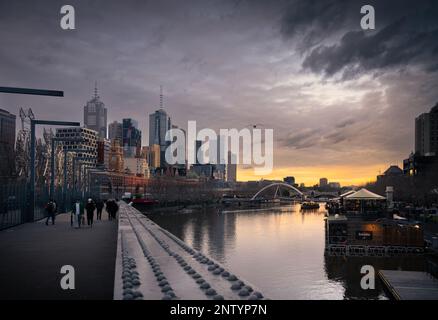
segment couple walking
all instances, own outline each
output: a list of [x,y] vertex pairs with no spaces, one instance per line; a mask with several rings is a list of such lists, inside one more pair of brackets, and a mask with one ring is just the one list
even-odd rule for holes
[[[79,199],[75,203],[73,207],[71,221],[72,227],[75,221],[76,227],[79,228],[85,223],[84,210],[86,213],[87,225],[91,227],[93,226],[94,218],[94,212],[97,208],[97,220],[101,220],[102,211],[104,206],[103,201],[99,199],[95,202],[90,197],[84,206]],[[73,217],[73,213],[74,215],[76,217]]]

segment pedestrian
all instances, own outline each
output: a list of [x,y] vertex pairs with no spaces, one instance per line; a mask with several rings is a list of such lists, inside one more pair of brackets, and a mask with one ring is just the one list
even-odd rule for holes
[[114,199],[109,199],[111,200],[108,200],[106,205],[106,209],[108,213],[108,220],[111,220],[116,218],[116,214],[119,208],[118,205]]
[[87,224],[92,227],[93,223],[94,213],[94,211],[96,207],[92,199],[90,198],[89,198],[85,208],[87,213]]
[[[77,228],[79,228],[81,227],[82,219],[84,211],[84,207],[80,200],[78,199],[77,199],[73,206],[72,211],[73,215],[74,213],[76,224],[77,222]],[[73,227],[73,216],[71,220],[71,224]]]
[[52,219],[52,225],[56,224],[55,223],[56,203],[55,205],[55,203],[51,198],[48,203],[47,203],[45,207],[47,214],[46,224],[47,226],[50,218]]
[[116,216],[119,209],[119,206],[115,200],[113,203],[114,209],[113,207],[113,211],[112,213],[113,219],[116,219]]
[[101,220],[102,211],[104,206],[104,202],[100,199],[98,199],[96,203],[97,215],[97,220]]

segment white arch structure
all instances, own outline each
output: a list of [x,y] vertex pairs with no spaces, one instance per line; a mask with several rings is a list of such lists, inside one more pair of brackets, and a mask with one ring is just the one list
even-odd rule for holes
[[287,188],[291,189],[298,193],[299,195],[304,196],[304,194],[299,190],[293,186],[289,185],[291,184],[284,183],[278,182],[280,183],[273,183],[264,187],[255,194],[251,199],[251,200],[255,200],[259,194],[268,189],[272,187],[277,186],[277,188],[281,186]]

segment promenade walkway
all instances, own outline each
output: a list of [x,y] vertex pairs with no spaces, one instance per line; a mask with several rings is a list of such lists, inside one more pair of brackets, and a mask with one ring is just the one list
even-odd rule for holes
[[[70,214],[61,214],[57,216],[55,225],[45,226],[45,220],[37,222],[20,225],[0,232],[0,300],[7,299],[113,299],[115,265],[117,242],[117,220],[107,221],[107,212],[103,212],[102,221],[95,221],[93,228],[86,227],[79,229],[70,227]],[[75,268],[76,290],[61,290],[60,281],[63,276],[60,272],[62,265],[71,265]]]

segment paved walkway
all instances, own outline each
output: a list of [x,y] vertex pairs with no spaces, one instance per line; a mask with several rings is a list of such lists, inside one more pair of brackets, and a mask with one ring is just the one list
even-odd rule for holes
[[[95,222],[92,229],[88,227],[77,229],[70,227],[70,214],[58,214],[55,226],[46,226],[44,221],[26,224],[0,231],[0,300],[7,299],[113,299],[115,265],[117,242],[117,220],[107,221],[107,212],[103,212],[103,220]],[[75,269],[76,286],[75,290],[62,290],[60,286],[61,277],[60,270],[63,265],[72,265]]]

